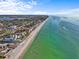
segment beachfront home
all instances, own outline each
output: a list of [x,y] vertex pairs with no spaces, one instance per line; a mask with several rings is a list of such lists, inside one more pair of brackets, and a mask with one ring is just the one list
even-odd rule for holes
[[4,55],[10,51],[10,50],[11,49],[7,48],[1,51],[0,52],[0,56],[5,57],[7,57]]
[[18,26],[14,25],[7,28],[9,30],[16,30],[18,28],[16,27]]
[[17,28],[17,26],[15,25],[9,27],[13,29],[16,30]]
[[15,35],[15,39],[13,39],[17,42],[21,42],[23,38],[22,33],[15,33],[14,37]]
[[3,38],[3,42],[6,43],[14,43],[18,41],[19,42],[21,42],[25,34],[25,32],[18,32],[16,33],[4,36]]
[[2,48],[3,49],[8,48],[6,46],[9,44],[5,43],[4,44],[0,44],[0,52]]
[[5,44],[0,44],[0,56],[4,57],[4,56],[9,50],[8,46],[7,48],[8,43],[3,43]]
[[14,35],[7,35],[3,37],[3,42],[6,43],[13,43],[14,41]]

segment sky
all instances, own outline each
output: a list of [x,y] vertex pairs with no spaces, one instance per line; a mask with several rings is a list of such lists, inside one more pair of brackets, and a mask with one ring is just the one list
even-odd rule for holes
[[62,14],[66,15],[69,14],[70,15],[74,14],[72,15],[77,15],[78,17],[79,13],[79,0],[0,0],[0,12],[1,16],[3,14],[42,14],[51,15],[55,14],[53,15],[58,14],[60,15],[61,14],[64,15]]

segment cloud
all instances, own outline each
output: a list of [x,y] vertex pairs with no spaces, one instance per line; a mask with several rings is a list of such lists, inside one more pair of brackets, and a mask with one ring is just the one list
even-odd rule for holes
[[79,17],[79,8],[75,8],[77,9],[74,9],[62,10],[61,11],[52,13],[52,15],[56,15],[63,16],[75,17]]
[[76,17],[74,16],[79,17],[79,8],[75,8],[77,9],[74,9],[62,10],[54,12],[53,11],[51,12],[42,11],[38,10],[40,11],[35,11],[31,13],[29,12],[31,14],[35,14],[38,15],[36,14],[43,15],[54,15],[63,16],[67,16],[71,17],[69,16]]
[[52,15],[65,16],[79,16],[79,9],[77,8],[78,9],[73,9],[63,10],[55,12],[51,11],[53,12],[40,11],[41,10],[37,11],[39,10],[35,11],[31,11],[27,13],[23,13],[25,14],[29,14],[40,15]]
[[22,0],[0,0],[0,14],[19,14],[24,12],[24,11],[28,12],[27,11],[32,9],[34,5],[38,4],[36,2],[36,1],[33,0],[29,1],[25,2],[27,3],[20,1]]
[[32,2],[27,2],[32,5],[37,5],[37,2],[34,0],[30,1]]
[[62,10],[55,12],[49,12],[46,14],[50,15],[54,15],[63,16],[75,17],[79,17],[79,8],[75,8],[77,9],[72,9]]
[[37,0],[25,0],[28,2],[24,2],[21,0],[0,0],[0,14],[38,14],[42,15],[40,14],[45,15],[58,15],[71,16],[79,16],[79,8],[73,9],[63,10],[56,12],[52,12],[54,11],[50,12],[43,11],[41,10],[42,11],[39,10],[33,11],[35,5],[36,7],[37,3]]
[[79,16],[79,8],[75,9],[72,9],[68,11],[67,10],[67,15],[75,16]]

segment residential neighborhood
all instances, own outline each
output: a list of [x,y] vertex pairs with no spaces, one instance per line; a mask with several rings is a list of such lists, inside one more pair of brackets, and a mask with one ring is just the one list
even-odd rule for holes
[[41,16],[40,15],[34,16],[30,15],[32,16],[28,15],[30,16],[26,15],[22,16],[24,15],[20,16],[21,15],[7,15],[9,16],[5,15],[1,15],[0,18],[0,58],[6,58],[6,54],[10,51],[14,49],[22,42],[23,42],[24,39],[25,41],[26,36],[27,38],[29,34],[37,27],[42,23],[40,22],[43,22],[48,16],[45,15]]

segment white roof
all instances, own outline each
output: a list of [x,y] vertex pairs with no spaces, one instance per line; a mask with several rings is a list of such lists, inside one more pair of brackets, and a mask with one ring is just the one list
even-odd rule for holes
[[8,44],[6,43],[2,44],[0,44],[0,46],[6,46]]

